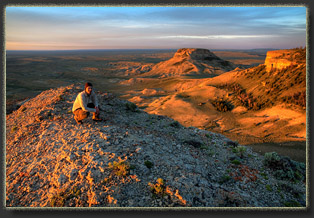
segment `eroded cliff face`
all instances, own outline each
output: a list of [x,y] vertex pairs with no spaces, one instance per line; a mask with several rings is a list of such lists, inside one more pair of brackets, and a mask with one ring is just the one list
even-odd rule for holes
[[294,57],[294,52],[291,50],[278,50],[274,51],[268,51],[267,54],[265,61],[266,68],[267,72],[271,71],[273,69],[281,70],[282,69],[292,65],[297,64],[293,57]]

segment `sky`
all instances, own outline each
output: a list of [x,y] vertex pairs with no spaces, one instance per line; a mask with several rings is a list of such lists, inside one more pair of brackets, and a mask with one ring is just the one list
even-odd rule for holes
[[5,30],[6,50],[65,50],[88,49],[168,49],[191,48],[220,49],[250,49],[265,48],[286,49],[306,46],[306,7],[202,7],[82,7],[33,7],[6,7]]

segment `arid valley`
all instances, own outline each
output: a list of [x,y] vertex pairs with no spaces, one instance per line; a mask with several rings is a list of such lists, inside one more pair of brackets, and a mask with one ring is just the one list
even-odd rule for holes
[[[296,160],[304,162],[306,155],[306,111],[305,106],[306,78],[305,49],[285,50],[280,51],[281,58],[266,58],[267,50],[224,50],[210,51],[206,49],[183,49],[179,50],[133,50],[49,51],[32,52],[7,51],[6,82],[7,114],[17,108],[24,102],[45,90],[75,83],[83,84],[87,81],[92,82],[97,90],[104,92],[110,92],[123,99],[129,100],[148,113],[168,116],[178,121],[186,127],[192,126],[222,134],[244,145],[249,145],[257,152],[263,153],[275,151],[282,155],[286,155]],[[289,63],[283,67],[278,62],[278,68],[269,69],[269,60],[273,64],[276,60]],[[270,50],[270,55],[277,52]]]

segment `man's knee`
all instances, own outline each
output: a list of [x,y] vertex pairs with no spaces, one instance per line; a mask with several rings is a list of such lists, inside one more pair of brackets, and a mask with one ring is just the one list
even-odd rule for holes
[[90,114],[90,112],[82,111],[81,115],[81,119],[83,119],[87,118]]
[[74,112],[75,116],[79,119],[77,120],[82,120],[87,118],[89,116],[90,112],[86,111],[81,110],[83,109],[79,109]]

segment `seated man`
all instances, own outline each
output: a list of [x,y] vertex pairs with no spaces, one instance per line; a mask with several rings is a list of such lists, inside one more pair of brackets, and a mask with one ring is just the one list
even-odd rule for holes
[[93,118],[91,118],[95,121],[99,121],[103,120],[99,118],[99,107],[97,98],[95,92],[93,91],[93,87],[91,83],[86,83],[85,86],[84,91],[80,92],[76,98],[75,102],[74,102],[72,110],[74,114],[74,118],[78,124],[82,124],[82,120],[88,117],[91,111],[93,114]]

